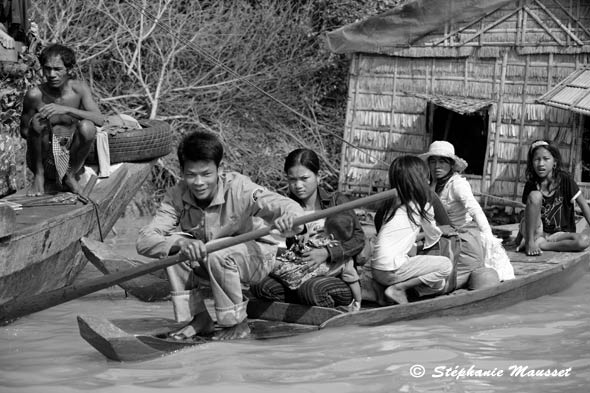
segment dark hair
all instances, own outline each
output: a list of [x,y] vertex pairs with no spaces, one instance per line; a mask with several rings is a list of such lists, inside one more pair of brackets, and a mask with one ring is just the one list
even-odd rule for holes
[[284,167],[284,171],[287,172],[293,167],[300,165],[305,167],[315,174],[318,175],[320,168],[320,162],[319,158],[316,153],[312,150],[308,149],[296,149],[289,153],[285,160]]
[[559,181],[560,175],[558,174],[567,172],[563,168],[563,162],[561,154],[559,149],[548,141],[544,140],[535,140],[531,145],[528,152],[527,158],[526,175],[526,179],[533,182],[538,183],[541,181],[534,168],[533,159],[535,152],[540,148],[545,148],[553,157],[555,161],[555,166],[553,169],[553,178],[555,181]]
[[184,165],[186,161],[213,161],[218,168],[223,157],[223,147],[219,139],[215,134],[205,131],[196,131],[183,137],[183,138],[178,147],[177,154],[181,170],[184,169]]
[[64,65],[68,70],[73,68],[76,63],[75,52],[70,48],[66,46],[58,44],[52,44],[44,48],[39,57],[39,59],[41,66],[44,66],[47,60],[52,57],[60,57]]
[[354,219],[351,214],[336,214],[326,218],[324,225],[324,231],[325,233],[333,236],[335,240],[338,240],[342,242],[349,240],[352,238],[354,231]]
[[425,174],[428,173],[429,169],[426,163],[418,157],[413,155],[402,155],[394,160],[389,169],[389,177],[390,187],[396,189],[398,196],[387,201],[383,205],[381,209],[383,213],[382,218],[374,224],[380,228],[383,223],[391,220],[394,216],[398,208],[402,205],[406,206],[408,217],[413,224],[418,225],[414,220],[415,211],[410,202],[416,202],[419,215],[423,218],[427,217],[425,206],[430,201],[431,195],[431,191],[427,182]]

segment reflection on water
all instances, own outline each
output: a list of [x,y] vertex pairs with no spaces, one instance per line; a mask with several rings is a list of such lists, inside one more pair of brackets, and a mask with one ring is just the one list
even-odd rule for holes
[[[207,344],[181,351],[173,355],[146,362],[124,363],[108,361],[78,335],[76,315],[91,313],[111,318],[159,316],[171,318],[171,305],[167,302],[143,303],[125,295],[121,289],[112,288],[27,317],[0,329],[0,392],[61,392],[96,391],[113,393],[164,390],[174,392],[360,392],[586,392],[590,379],[590,310],[587,299],[590,283],[586,278],[562,293],[525,302],[500,311],[471,317],[427,319],[376,327],[350,327],[330,329],[294,337],[262,341],[248,341]],[[524,367],[520,370],[572,369],[568,377],[542,377],[510,376],[510,367]],[[136,230],[119,225],[119,234],[109,241],[131,253]],[[410,374],[419,370],[415,365],[424,366],[424,376],[417,378]],[[473,374],[477,371],[490,373],[496,369],[495,375],[484,377]],[[96,274],[90,266],[84,273],[86,278]],[[465,376],[470,368],[472,374]]]

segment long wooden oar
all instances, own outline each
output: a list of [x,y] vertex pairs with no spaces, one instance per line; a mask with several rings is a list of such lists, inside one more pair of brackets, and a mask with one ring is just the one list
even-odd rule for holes
[[[6,324],[18,318],[83,296],[118,284],[125,281],[174,265],[186,259],[177,254],[138,267],[92,279],[80,284],[76,284],[25,298],[17,297],[5,303],[0,306],[0,324]],[[386,191],[302,216],[294,219],[294,225],[298,226],[336,214],[388,199],[396,195],[396,189]],[[207,252],[210,253],[248,241],[254,240],[270,234],[271,227],[260,229],[233,237],[210,241],[206,245]]]

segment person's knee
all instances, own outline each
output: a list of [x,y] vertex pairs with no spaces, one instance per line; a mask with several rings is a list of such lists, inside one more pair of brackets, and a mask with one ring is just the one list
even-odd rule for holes
[[207,266],[211,273],[215,275],[222,272],[231,271],[238,271],[237,265],[233,258],[222,253],[217,253],[208,254],[207,261]]
[[318,305],[327,306],[333,305],[333,301],[327,292],[322,288],[321,283],[314,280],[308,280],[299,287],[297,291],[298,296],[303,304],[318,306]]
[[541,206],[543,199],[543,197],[540,191],[533,191],[531,192],[530,192],[527,198],[527,205],[537,206]]
[[579,250],[580,251],[584,250],[590,246],[590,238],[588,235],[584,234],[579,234],[577,241],[577,245]]
[[448,276],[452,273],[453,265],[450,259],[446,257],[440,257],[439,266],[439,270],[441,275]]
[[282,284],[270,277],[267,277],[256,283],[250,285],[250,292],[256,297],[260,299],[266,299],[276,301],[286,301],[286,293],[285,289]]
[[91,142],[95,139],[96,135],[96,127],[92,121],[86,120],[81,120],[78,124],[78,133],[80,138],[82,142],[87,142],[85,143]]
[[37,121],[31,121],[29,129],[33,131],[26,136],[33,138],[37,138],[41,137],[44,133],[46,133],[47,128],[45,122]]

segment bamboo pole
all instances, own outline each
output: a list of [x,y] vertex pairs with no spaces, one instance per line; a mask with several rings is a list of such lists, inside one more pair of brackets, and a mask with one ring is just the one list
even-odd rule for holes
[[[576,178],[577,173],[576,172],[574,164],[575,160],[574,159],[574,155],[576,151],[576,142],[578,138],[578,120],[581,116],[576,113],[571,112],[573,117],[572,132],[572,140],[570,144],[570,149],[569,170],[574,176],[575,181],[580,181],[581,179]],[[580,161],[582,160],[582,156],[580,154]]]
[[523,85],[521,107],[521,116],[518,133],[517,160],[517,171],[516,178],[514,184],[514,191],[513,193],[514,197],[517,197],[518,191],[518,186],[520,182],[521,164],[521,159],[522,139],[523,129],[525,125],[527,93],[528,82],[528,78],[530,62],[530,55],[527,55],[525,59],[524,80]]
[[498,153],[500,133],[500,130],[502,122],[502,111],[504,96],[503,98],[505,82],[507,70],[508,54],[508,50],[506,50],[503,55],[502,62],[501,77],[499,89],[498,93],[499,93],[497,110],[496,111],[496,120],[494,140],[494,146],[492,160],[492,165],[490,179],[490,184],[487,190],[488,193],[491,193],[492,187],[494,186],[494,182],[497,176]]
[[570,44],[569,43],[569,38],[575,41],[578,45],[582,46],[583,42],[561,22],[559,18],[558,18],[538,0],[533,0],[561,29],[566,33],[566,45]]
[[521,45],[522,40],[523,24],[523,0],[519,0],[518,7],[518,13],[516,31],[516,39],[515,41],[517,46]]
[[527,13],[523,11],[522,27],[521,38],[521,45],[524,46],[526,42],[527,25],[528,21],[528,17]]
[[[553,62],[554,58],[553,53],[549,53],[549,55],[547,67],[547,91],[551,90],[552,85],[553,69]],[[544,134],[541,138],[545,139],[548,137],[549,131],[549,108],[546,104],[545,109],[545,127]]]
[[[492,119],[489,113],[489,108],[488,110],[488,123],[485,154],[484,155],[484,166],[482,175],[482,179],[480,187],[480,191],[482,192],[487,189],[488,177],[488,168],[490,149],[491,139]],[[492,94],[490,98],[496,97],[497,93],[497,88],[498,60],[494,58],[494,64],[492,84]],[[485,209],[487,200],[484,198],[483,204]],[[489,176],[491,185],[491,170]],[[498,109],[496,107],[496,112]]]
[[394,68],[393,79],[392,94],[391,101],[392,99],[391,108],[391,118],[389,130],[387,143],[386,150],[389,151],[391,146],[393,145],[392,138],[393,140],[394,124],[394,117],[396,113],[395,103],[397,91],[397,84],[398,62],[397,56],[394,60]]
[[[359,80],[359,72],[360,54],[358,53],[353,55],[349,71],[349,82],[346,117],[343,138],[345,140],[352,141],[356,111],[356,103]],[[342,192],[350,191],[345,189],[348,185],[346,177],[348,175],[350,164],[346,158],[347,151],[351,148],[347,144],[343,144],[341,151],[341,168],[339,178],[339,191]]]

